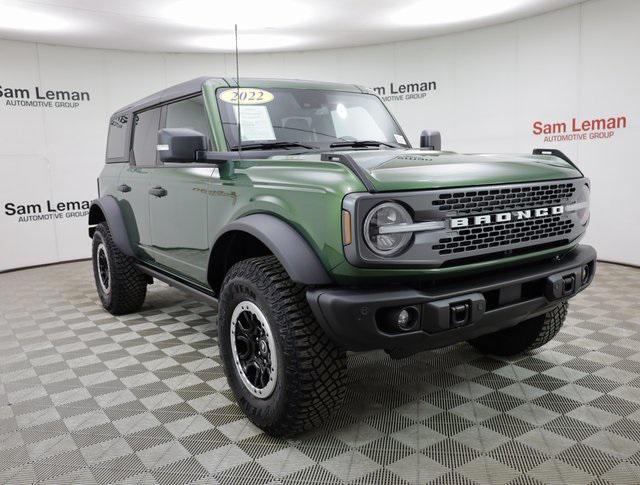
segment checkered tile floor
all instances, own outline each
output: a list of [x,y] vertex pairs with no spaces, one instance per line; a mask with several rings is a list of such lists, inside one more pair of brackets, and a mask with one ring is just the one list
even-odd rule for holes
[[465,343],[394,362],[382,352],[352,354],[349,359],[349,387],[345,405],[324,429],[287,441],[268,437],[244,418],[226,384],[216,344],[216,309],[184,298],[183,294],[160,283],[153,285],[142,313],[115,318],[99,306],[88,261],[0,274],[0,483],[60,483],[342,484],[438,484],[640,483],[640,270],[601,263],[594,286],[573,301],[568,321],[560,335],[539,352],[507,360],[481,356]]

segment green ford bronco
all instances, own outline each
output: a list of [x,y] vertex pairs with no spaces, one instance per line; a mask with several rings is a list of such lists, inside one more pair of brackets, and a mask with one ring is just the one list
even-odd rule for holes
[[101,302],[111,314],[137,312],[144,303],[147,285],[158,279],[218,306],[217,339],[228,382],[242,409],[255,424],[274,435],[292,435],[319,425],[341,404],[346,388],[346,351],[383,349],[395,358],[464,341],[486,354],[511,355],[540,347],[556,335],[567,315],[567,300],[586,288],[594,278],[596,251],[579,243],[589,221],[589,181],[561,151],[537,149],[530,155],[460,154],[441,150],[439,132],[422,132],[420,149],[412,148],[403,130],[375,93],[357,85],[261,79],[235,79],[199,78],[161,91],[119,110],[110,118],[106,162],[98,181],[99,196],[91,205],[89,220],[95,280]]

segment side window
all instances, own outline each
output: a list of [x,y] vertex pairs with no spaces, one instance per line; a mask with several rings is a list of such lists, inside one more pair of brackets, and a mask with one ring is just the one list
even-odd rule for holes
[[202,95],[201,95],[175,102],[167,105],[165,128],[189,128],[197,131],[207,136],[208,140],[208,149],[212,150],[212,139],[209,122],[204,104]]
[[134,114],[133,149],[133,155],[136,166],[152,166],[156,164],[157,142],[157,133],[159,129],[160,116],[161,110],[157,108]]
[[127,131],[129,128],[129,121],[130,115],[124,113],[114,114],[110,120],[108,133],[106,159],[114,161],[122,161],[128,159],[128,148],[126,145]]

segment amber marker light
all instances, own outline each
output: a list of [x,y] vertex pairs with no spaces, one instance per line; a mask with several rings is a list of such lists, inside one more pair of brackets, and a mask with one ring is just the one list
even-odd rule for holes
[[343,245],[348,245],[352,243],[352,231],[351,216],[350,212],[346,210],[342,210],[342,227]]

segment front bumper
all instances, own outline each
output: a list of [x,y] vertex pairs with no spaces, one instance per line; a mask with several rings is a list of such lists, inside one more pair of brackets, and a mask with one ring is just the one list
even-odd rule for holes
[[[381,286],[364,288],[342,287],[317,288],[307,291],[307,299],[319,324],[331,338],[348,350],[363,350],[384,349],[399,355],[446,346],[500,330],[546,312],[557,304],[574,296],[590,284],[595,273],[596,251],[591,246],[580,245],[560,258],[502,270],[498,272],[444,282],[435,282],[430,286]],[[409,307],[413,322],[401,329],[390,322],[401,308]]]

